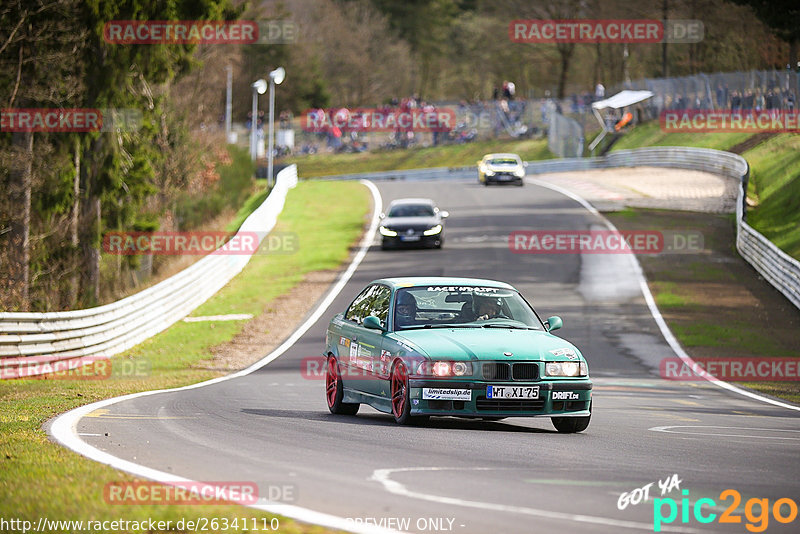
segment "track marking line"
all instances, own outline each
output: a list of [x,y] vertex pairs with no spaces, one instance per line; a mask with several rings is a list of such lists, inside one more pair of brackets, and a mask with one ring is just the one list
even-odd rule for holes
[[682,404],[687,406],[696,407],[700,407],[701,405],[700,403],[693,401],[692,401],[685,399],[677,399],[673,398],[675,399],[668,399],[676,403]]
[[[477,470],[482,471],[493,470],[493,468],[459,468],[437,467],[406,467],[375,470],[369,480],[381,483],[386,491],[396,495],[444,504],[475,508],[493,511],[522,514],[550,519],[567,521],[641,530],[652,530],[653,524],[578,514],[572,514],[518,506],[482,502],[415,492],[408,489],[401,483],[391,478],[392,473],[408,472],[458,470]],[[707,534],[709,530],[664,526],[661,531],[668,532],[678,532],[696,534]]]
[[689,428],[687,429],[698,428],[739,429],[743,430],[773,432],[787,432],[800,434],[800,430],[772,429],[744,427],[717,426],[713,425],[685,425],[683,426],[662,426],[649,428],[650,431],[684,435],[697,436],[729,437],[740,438],[765,439],[788,440],[800,440],[800,436],[796,437],[763,436],[740,434],[723,434],[711,432],[682,432],[671,430],[678,428]]
[[657,411],[659,416],[662,417],[681,421],[688,422],[702,422],[698,419],[685,417],[670,413],[662,408],[645,407],[646,410]]
[[[49,428],[50,435],[63,446],[88,458],[140,477],[168,484],[184,483],[189,482],[200,485],[204,483],[147,467],[109,454],[81,440],[77,433],[77,425],[81,418],[119,402],[161,393],[183,391],[203,387],[247,375],[265,366],[280,356],[308,331],[325,312],[345,286],[365,256],[374,239],[382,206],[382,198],[376,186],[367,180],[360,180],[371,192],[374,206],[371,222],[359,245],[359,250],[350,264],[316,309],[294,333],[269,354],[245,369],[229,375],[178,388],[140,392],[103,400],[76,408],[55,418]],[[248,507],[309,523],[350,532],[369,534],[393,534],[397,531],[373,525],[358,524],[341,517],[297,506],[268,501]],[[213,485],[205,484],[216,491]]]
[[[666,323],[656,305],[641,267],[634,254],[628,254],[627,256],[631,262],[642,292],[650,312],[669,346],[678,357],[693,369],[697,367],[696,363],[683,349]],[[755,400],[795,411],[800,411],[800,407],[763,396],[737,387],[702,370],[700,376],[719,387]],[[559,192],[581,204],[584,208],[597,217],[612,231],[618,232],[617,228],[612,223],[587,201],[578,195],[561,187],[541,180],[528,178],[527,182]]]

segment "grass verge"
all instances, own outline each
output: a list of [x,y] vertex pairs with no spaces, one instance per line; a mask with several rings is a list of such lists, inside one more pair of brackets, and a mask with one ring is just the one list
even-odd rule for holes
[[[692,254],[641,255],[639,259],[660,312],[684,349],[695,360],[724,357],[739,358],[756,358],[777,357],[800,358],[800,312],[780,293],[753,272],[753,268],[739,256],[733,247],[735,232],[731,216],[661,210],[628,209],[623,212],[604,214],[621,230],[701,231],[703,235],[703,252]],[[796,381],[736,382],[751,389],[800,404],[800,382]]]
[[795,258],[800,259],[800,135],[792,134],[779,134],[742,153],[751,165],[751,174],[748,190],[748,198],[754,206],[748,209],[747,220],[753,227],[784,251]]
[[[122,355],[116,356],[114,362],[126,362],[149,370],[145,376],[111,376],[104,380],[28,380],[0,381],[0,517],[27,520],[36,525],[40,517],[68,520],[170,520],[174,526],[178,519],[225,518],[266,518],[268,523],[272,516],[235,505],[217,506],[109,506],[104,502],[103,489],[107,482],[135,479],[111,468],[86,459],[49,441],[42,427],[47,420],[70,409],[99,400],[133,392],[182,386],[213,378],[223,373],[201,368],[198,362],[212,358],[211,348],[230,340],[243,326],[242,322],[179,323]],[[195,311],[195,315],[230,313],[262,313],[275,298],[290,289],[308,272],[337,268],[348,258],[349,248],[360,236],[370,201],[367,189],[357,183],[303,182],[289,193],[284,211],[279,218],[276,230],[296,235],[298,246],[293,253],[256,254],[244,270],[216,295]],[[281,532],[324,532],[321,528],[280,519]],[[138,532],[122,529],[117,532]]]
[[336,154],[324,153],[306,156],[298,156],[285,159],[284,163],[296,163],[298,167],[298,174],[304,178],[365,172],[372,172],[419,168],[472,166],[486,154],[494,152],[510,152],[519,154],[523,160],[536,160],[554,158],[553,154],[548,151],[546,139],[526,139],[522,140],[508,139],[484,141],[463,144],[401,150],[368,152],[357,154]]
[[688,133],[684,132],[666,133],[661,130],[659,121],[655,120],[638,125],[626,134],[614,144],[611,151],[630,149],[652,146],[685,146],[723,150],[729,150],[754,135],[750,133]]

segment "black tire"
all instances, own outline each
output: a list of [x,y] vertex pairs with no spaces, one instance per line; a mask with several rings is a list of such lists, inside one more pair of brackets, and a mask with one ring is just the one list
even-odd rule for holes
[[559,433],[575,433],[584,431],[589,425],[591,417],[591,413],[589,416],[581,417],[552,417],[551,419],[554,426]]
[[329,355],[327,362],[326,375],[326,400],[330,413],[337,415],[354,415],[359,411],[360,403],[346,403],[342,402],[343,396],[343,387],[341,377],[341,372],[337,360],[333,355]]

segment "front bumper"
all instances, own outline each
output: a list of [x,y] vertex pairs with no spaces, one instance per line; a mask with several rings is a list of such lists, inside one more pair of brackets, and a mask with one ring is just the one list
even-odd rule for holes
[[[523,382],[521,381],[507,382],[480,380],[456,381],[445,380],[413,379],[409,380],[412,415],[434,415],[468,417],[526,417],[543,416],[578,417],[590,415],[592,384],[586,377],[579,379]],[[487,387],[490,385],[512,387],[539,387],[539,394],[537,399],[487,399]],[[458,390],[470,390],[469,400],[452,400],[448,399],[432,400],[423,398],[423,390],[427,388],[444,388]]]
[[487,183],[514,183],[514,184],[523,182],[523,178],[517,176],[512,173],[507,174],[503,173],[501,174],[495,174],[491,176],[485,175],[484,174],[484,178]]
[[406,248],[429,247],[434,247],[440,245],[443,241],[443,232],[439,232],[441,233],[430,236],[421,235],[421,233],[416,233],[412,235],[405,234],[396,236],[382,236],[382,248]]

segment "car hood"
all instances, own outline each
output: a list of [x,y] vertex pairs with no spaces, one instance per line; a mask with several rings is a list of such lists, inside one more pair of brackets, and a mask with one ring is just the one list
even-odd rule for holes
[[[541,330],[506,329],[494,328],[457,328],[449,329],[440,328],[436,329],[419,329],[396,332],[392,334],[393,338],[430,357],[454,360],[510,360],[571,361],[560,349],[571,349],[580,357],[580,352],[570,343],[556,336]],[[504,356],[505,352],[511,352],[512,356]]]
[[384,226],[422,226],[427,225],[431,227],[441,223],[439,216],[431,216],[429,217],[387,217],[380,223]]

